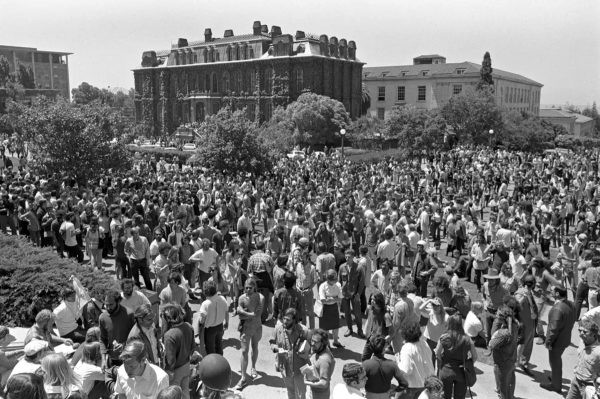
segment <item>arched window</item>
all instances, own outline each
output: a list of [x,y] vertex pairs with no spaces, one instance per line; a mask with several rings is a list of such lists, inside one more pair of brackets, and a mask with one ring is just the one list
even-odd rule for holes
[[241,47],[241,59],[245,59],[244,60],[248,58],[248,47],[247,43],[243,43]]
[[208,50],[205,48],[204,48],[202,53],[203,57],[203,62],[206,63],[208,62]]
[[232,59],[232,46],[230,45],[228,45],[226,49],[226,57],[227,61],[231,61]]
[[209,62],[214,62],[215,60],[215,52],[214,48],[211,47],[208,51],[208,58]]
[[217,51],[215,51],[215,62],[219,62],[220,60],[220,53]]
[[234,45],[234,59],[236,60],[240,60],[240,47],[238,43],[237,43],[235,44]]
[[222,90],[223,94],[228,94],[230,91],[230,75],[228,71],[226,71],[223,73],[222,80]]
[[204,84],[203,91],[207,92],[210,91],[211,85],[210,78],[209,74],[205,74],[204,80]]

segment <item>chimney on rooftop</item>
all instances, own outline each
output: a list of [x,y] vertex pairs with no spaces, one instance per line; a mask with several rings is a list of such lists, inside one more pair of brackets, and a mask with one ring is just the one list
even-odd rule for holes
[[210,28],[206,28],[204,34],[205,38],[205,42],[211,42],[212,40],[212,32]]
[[268,25],[261,25],[261,33],[266,34],[270,33],[269,32],[269,30]]
[[278,26],[273,25],[271,28],[271,37],[281,36],[282,35],[282,31],[280,27]]
[[253,24],[253,35],[257,36],[261,34],[261,22],[259,21],[255,21]]
[[188,47],[188,43],[187,39],[183,38],[179,38],[177,43],[177,47],[180,48],[184,47]]
[[304,31],[302,31],[298,30],[297,32],[296,30],[295,38],[296,40],[303,39],[305,38],[305,34]]
[[232,29],[229,29],[225,30],[224,34],[224,38],[226,38],[234,36],[233,30]]

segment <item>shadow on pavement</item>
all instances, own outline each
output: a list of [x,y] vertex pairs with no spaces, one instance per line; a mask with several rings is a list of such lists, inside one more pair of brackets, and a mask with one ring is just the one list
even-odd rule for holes
[[331,350],[336,360],[352,360],[357,362],[361,362],[361,354],[350,350],[344,347],[345,348],[337,348],[333,347]]

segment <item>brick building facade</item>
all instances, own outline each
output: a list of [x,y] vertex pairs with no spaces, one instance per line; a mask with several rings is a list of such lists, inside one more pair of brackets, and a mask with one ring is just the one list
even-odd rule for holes
[[353,118],[359,117],[361,104],[361,84],[363,63],[356,59],[356,42],[323,35],[317,37],[298,30],[295,35],[282,34],[280,27],[272,26],[270,33],[267,26],[257,21],[253,23],[252,34],[234,35],[232,30],[226,30],[222,38],[213,38],[211,29],[206,29],[204,41],[189,42],[182,38],[169,50],[143,52],[141,68],[134,69],[136,122],[146,124],[150,135],[171,135],[179,125],[202,121],[208,115],[216,113],[222,106],[229,104],[235,109],[245,108],[249,119],[262,121],[269,120],[275,107],[293,102],[303,91],[309,91],[339,100]]

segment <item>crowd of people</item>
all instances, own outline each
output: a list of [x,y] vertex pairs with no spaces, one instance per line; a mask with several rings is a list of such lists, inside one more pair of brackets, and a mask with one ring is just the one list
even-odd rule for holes
[[[229,375],[214,386],[202,375],[207,359],[223,359],[224,335],[231,318],[238,318],[241,363],[240,378],[234,388],[237,395],[258,377],[259,342],[267,339],[290,399],[317,398],[390,398],[464,398],[476,383],[474,364],[482,355],[491,357],[499,398],[514,399],[517,372],[532,376],[530,361],[535,344],[544,345],[552,373],[549,381],[539,381],[542,388],[562,393],[562,354],[571,343],[571,331],[577,322],[581,339],[579,353],[567,398],[592,398],[599,393],[600,362],[599,327],[600,255],[596,250],[599,189],[598,152],[531,154],[460,146],[449,151],[424,154],[412,159],[352,162],[337,154],[280,160],[273,169],[259,176],[213,172],[197,167],[143,157],[132,171],[120,176],[108,176],[81,186],[68,179],[3,169],[0,184],[0,231],[25,236],[35,245],[50,247],[84,266],[103,270],[106,259],[113,259],[121,290],[105,292],[78,308],[74,290],[65,289],[57,309],[40,311],[27,336],[25,350],[0,359],[9,376],[5,394],[12,399],[31,397],[11,392],[11,386],[33,390],[39,384],[52,398],[99,397],[137,398],[218,396],[227,394]],[[330,385],[332,374],[349,335],[365,340],[360,363],[343,362],[343,384]],[[52,351],[56,346],[78,348],[67,357]],[[263,338],[263,324],[275,326],[269,338]],[[152,291],[158,293],[158,309],[148,298]],[[189,302],[201,302],[196,318]]]

